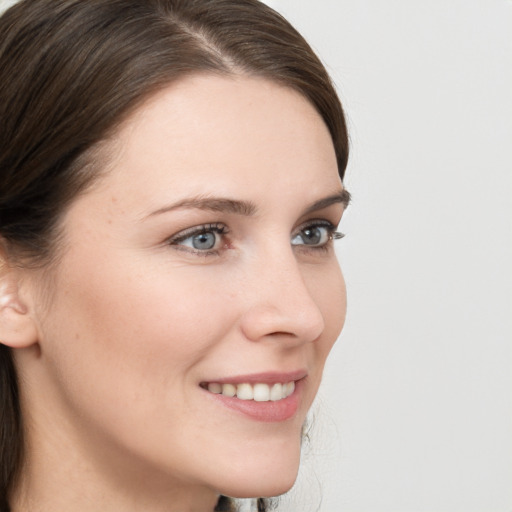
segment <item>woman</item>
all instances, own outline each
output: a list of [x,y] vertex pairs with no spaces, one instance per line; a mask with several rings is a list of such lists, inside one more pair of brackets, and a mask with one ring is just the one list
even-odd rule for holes
[[324,362],[343,325],[346,305],[344,282],[331,245],[349,196],[341,184],[349,150],[342,109],[325,69],[299,34],[279,15],[255,0],[24,0],[0,17],[0,175],[1,304],[0,315],[2,416],[1,421],[2,511],[190,511],[229,510],[233,505],[224,495],[238,497],[275,496],[291,488],[298,470],[302,424],[319,385]]

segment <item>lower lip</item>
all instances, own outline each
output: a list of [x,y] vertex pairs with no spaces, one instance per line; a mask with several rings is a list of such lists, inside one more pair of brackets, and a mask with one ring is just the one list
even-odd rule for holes
[[292,418],[296,415],[299,405],[303,382],[303,378],[295,383],[295,391],[289,396],[281,400],[260,402],[252,400],[242,400],[234,397],[230,397],[220,394],[216,394],[206,391],[211,398],[217,401],[221,404],[254,420],[264,422],[280,422],[288,420]]

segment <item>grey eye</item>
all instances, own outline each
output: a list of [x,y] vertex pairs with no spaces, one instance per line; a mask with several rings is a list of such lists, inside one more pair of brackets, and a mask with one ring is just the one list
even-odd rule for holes
[[215,234],[211,233],[201,233],[201,234],[194,236],[192,240],[193,247],[197,249],[206,250],[211,249],[215,246],[216,238]]
[[189,246],[197,250],[210,250],[214,248],[217,242],[218,235],[213,232],[203,232],[190,237],[188,239],[181,241],[182,245]]
[[325,245],[329,241],[331,234],[331,229],[327,226],[318,226],[309,226],[302,229],[294,236],[293,236],[291,241],[292,245],[299,245],[318,246]]
[[169,239],[168,243],[173,246],[179,246],[187,248],[198,254],[209,254],[218,250],[225,246],[225,236],[227,232],[227,227],[219,223],[213,224],[206,224],[187,229],[177,234]]

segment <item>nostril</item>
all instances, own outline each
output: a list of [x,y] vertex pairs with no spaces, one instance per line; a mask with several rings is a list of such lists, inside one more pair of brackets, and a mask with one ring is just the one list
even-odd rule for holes
[[296,337],[296,334],[291,333],[283,331],[278,331],[276,332],[270,333],[270,335],[275,336],[287,336]]
[[287,343],[298,343],[313,342],[320,336],[324,329],[324,322],[321,313],[314,304],[313,310],[307,314],[297,314],[293,308],[279,307],[255,307],[246,312],[243,316],[241,323],[242,330],[246,338],[252,341],[257,341],[267,337]]

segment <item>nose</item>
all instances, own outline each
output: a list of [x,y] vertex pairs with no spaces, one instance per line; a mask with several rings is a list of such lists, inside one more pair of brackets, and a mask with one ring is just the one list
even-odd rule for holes
[[248,269],[249,275],[246,280],[245,296],[247,301],[245,310],[241,319],[241,328],[246,338],[252,341],[258,341],[264,339],[280,340],[297,344],[315,341],[325,329],[324,317],[318,305],[311,294],[305,281],[301,267],[290,248],[287,254],[276,257],[271,256],[263,257]]

